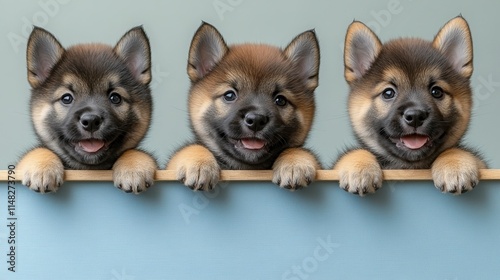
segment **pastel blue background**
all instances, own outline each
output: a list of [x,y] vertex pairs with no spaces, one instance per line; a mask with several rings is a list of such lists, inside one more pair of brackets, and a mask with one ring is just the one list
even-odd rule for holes
[[[443,280],[496,279],[500,276],[500,181],[481,183],[473,192],[457,197],[439,193],[430,182],[389,182],[374,195],[362,198],[344,192],[334,183],[315,183],[306,190],[293,193],[280,189],[270,183],[223,183],[216,193],[193,193],[178,183],[161,182],[139,196],[124,193],[114,188],[111,183],[66,183],[56,194],[41,195],[19,185],[17,189],[17,273],[7,272],[7,194],[5,181],[0,188],[0,280],[78,279],[132,280],[187,279],[437,279]],[[319,86],[316,92],[318,109],[314,127],[308,142],[320,155],[325,167],[330,165],[344,146],[354,144],[345,108],[347,87],[343,78],[342,49],[346,28],[354,18],[370,25],[383,40],[403,36],[414,36],[431,39],[445,22],[461,13],[470,22],[474,43],[474,72],[472,83],[475,94],[474,117],[466,138],[468,143],[483,151],[492,168],[500,168],[498,112],[500,105],[500,16],[500,1],[423,1],[401,0],[361,1],[277,1],[221,0],[199,1],[89,1],[63,0],[15,1],[0,0],[0,98],[0,170],[16,162],[20,154],[36,143],[28,112],[29,86],[26,79],[25,56],[26,39],[33,23],[42,26],[56,35],[64,46],[84,42],[101,42],[113,44],[131,27],[142,24],[150,37],[153,53],[153,92],[155,103],[154,121],[143,147],[155,153],[162,167],[173,150],[190,138],[187,119],[186,99],[189,82],[185,71],[187,52],[193,33],[203,20],[215,25],[229,43],[260,42],[283,46],[302,31],[315,28],[320,41],[322,59]],[[225,6],[228,10],[218,13],[216,7]]]

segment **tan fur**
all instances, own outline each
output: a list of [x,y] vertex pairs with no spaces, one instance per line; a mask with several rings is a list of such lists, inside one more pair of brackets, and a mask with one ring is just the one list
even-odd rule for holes
[[[45,121],[49,113],[51,112],[52,108],[51,104],[48,102],[40,102],[38,105],[33,107],[31,112],[32,122],[35,128],[35,130],[39,131],[40,137],[45,140],[45,139],[49,140],[52,139],[53,135],[49,134],[51,133],[45,129],[46,123],[45,125]],[[59,116],[60,112],[58,112]]]
[[185,147],[173,155],[166,167],[167,170],[177,170],[177,179],[187,185],[194,186],[193,190],[210,190],[216,185],[220,177],[220,168],[214,156],[208,149],[201,145],[194,144]]
[[[367,193],[373,193],[382,186],[383,176],[381,167],[374,155],[368,151],[363,149],[355,149],[344,155],[339,159],[334,167],[339,173],[339,182],[341,188],[348,192],[358,194],[362,196]],[[356,186],[364,186],[360,189]]]
[[297,186],[306,186],[315,180],[317,170],[321,169],[321,165],[313,155],[308,151],[301,148],[289,148],[281,153],[274,163],[273,168],[273,177],[272,182],[280,186],[291,190],[295,190]]
[[22,184],[27,186],[32,190],[43,193],[56,192],[63,182],[64,176],[64,168],[62,163],[58,156],[47,148],[37,148],[32,150],[24,156],[18,164],[17,167],[22,176]]
[[127,192],[132,192],[136,194],[140,193],[154,184],[154,175],[158,167],[155,160],[149,155],[134,148],[123,153],[118,159],[113,166],[113,179],[115,186]]
[[437,188],[444,192],[458,194],[464,193],[473,189],[479,180],[479,169],[486,168],[486,164],[471,153],[458,148],[451,148],[440,154],[433,164],[431,169],[434,182]]

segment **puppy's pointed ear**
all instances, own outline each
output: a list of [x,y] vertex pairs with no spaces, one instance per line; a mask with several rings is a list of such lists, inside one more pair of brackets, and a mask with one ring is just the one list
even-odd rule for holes
[[125,34],[122,37],[114,47],[114,52],[125,61],[128,68],[136,80],[143,84],[149,84],[151,80],[151,53],[149,40],[141,25],[130,30]]
[[187,71],[189,77],[192,82],[195,82],[199,80],[209,73],[221,60],[227,52],[228,48],[222,36],[214,26],[204,22],[202,24],[195,33],[190,46]]
[[456,71],[466,78],[470,78],[473,71],[473,51],[472,40],[470,30],[466,21],[463,17],[459,16],[452,19],[443,26],[434,39],[433,43],[433,47],[437,49],[446,56]]
[[318,77],[320,61],[320,55],[319,44],[314,29],[300,34],[293,39],[284,50],[285,55],[293,64],[296,71],[298,71],[299,77],[305,82],[307,87],[314,90],[318,85]]
[[370,68],[381,51],[382,45],[379,39],[372,30],[362,23],[357,21],[355,21],[349,25],[345,39],[344,54],[345,78],[348,83],[350,83],[362,77]]
[[49,32],[41,28],[35,26],[28,40],[27,49],[27,61],[28,81],[31,86],[35,88],[42,84],[47,79],[56,63],[60,60],[64,52],[64,49],[57,39]]

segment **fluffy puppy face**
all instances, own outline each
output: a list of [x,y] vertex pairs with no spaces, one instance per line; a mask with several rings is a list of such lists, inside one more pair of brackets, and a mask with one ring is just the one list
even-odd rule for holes
[[35,28],[30,36],[27,53],[28,71],[28,80],[32,88],[31,107],[32,122],[36,132],[43,145],[54,151],[63,161],[67,167],[81,169],[95,169],[110,168],[114,161],[126,150],[137,146],[146,133],[150,123],[152,107],[151,93],[148,86],[151,79],[149,42],[142,28],[137,27],[126,33],[114,47],[98,44],[83,44],[64,49],[52,34],[40,28]]
[[427,168],[440,152],[457,144],[465,133],[470,119],[472,104],[470,81],[472,70],[472,42],[468,26],[463,18],[457,17],[446,24],[438,33],[432,42],[416,39],[397,39],[383,44],[370,29],[360,22],[355,22],[349,27],[346,39],[345,54],[345,77],[351,88],[349,99],[349,113],[353,129],[360,142],[385,161],[385,165],[397,168]]
[[304,142],[311,127],[315,111],[314,90],[318,85],[319,49],[315,34],[311,31],[300,34],[284,49],[266,45],[252,44],[242,44],[228,47],[217,30],[209,24],[203,24],[195,34],[190,50],[188,72],[192,84],[189,97],[189,108],[191,124],[197,138],[215,154],[219,161],[231,168],[269,168],[274,160],[285,148],[301,146]]

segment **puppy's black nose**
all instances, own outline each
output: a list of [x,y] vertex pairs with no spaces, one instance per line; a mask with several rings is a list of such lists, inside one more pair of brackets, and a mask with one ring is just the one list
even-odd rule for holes
[[266,116],[262,115],[251,112],[250,112],[245,115],[244,119],[244,123],[247,127],[256,132],[261,130],[265,127],[269,120],[270,119]]
[[428,112],[421,109],[411,108],[409,108],[404,111],[403,116],[404,121],[410,126],[417,128],[418,127],[422,125],[427,118],[428,118],[429,114]]
[[102,123],[102,117],[99,116],[94,114],[89,113],[85,113],[81,115],[80,119],[80,123],[83,129],[87,130],[85,131],[93,132],[97,131]]

